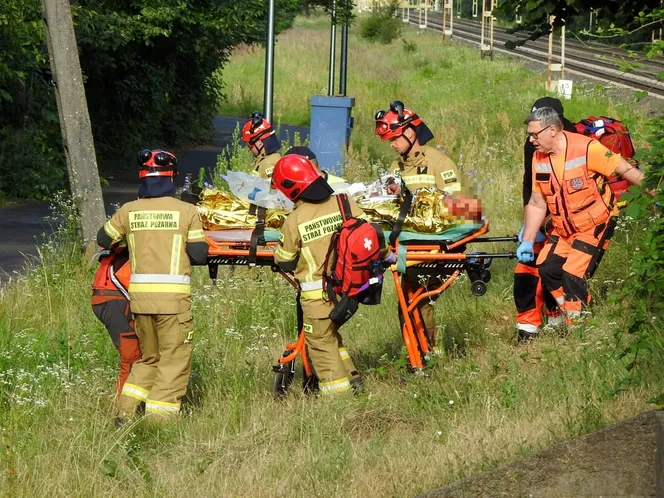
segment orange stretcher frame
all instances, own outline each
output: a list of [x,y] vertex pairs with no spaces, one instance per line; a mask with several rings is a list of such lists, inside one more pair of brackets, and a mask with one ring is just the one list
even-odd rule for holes
[[[449,274],[438,287],[428,290],[423,287],[410,290],[406,295],[402,289],[401,283],[403,275],[398,272],[396,265],[392,265],[391,269],[395,283],[399,307],[404,320],[402,331],[403,342],[406,348],[409,367],[414,371],[421,371],[424,367],[425,357],[431,353],[431,347],[428,343],[422,318],[417,307],[423,300],[444,293],[465,270],[465,265],[459,264]],[[463,252],[467,243],[507,241],[516,241],[516,236],[480,238],[489,231],[489,222],[485,221],[483,225],[471,234],[459,240],[450,243],[440,242],[430,242],[403,244],[406,250],[406,261],[412,264],[430,263],[462,263],[471,258],[514,257],[514,253],[490,254],[473,254],[467,255]],[[249,241],[231,242],[215,240],[206,233],[206,239],[210,245],[208,261],[216,265],[248,265],[250,252]],[[300,329],[296,343],[287,343],[285,353],[278,360],[279,365],[283,367],[302,355],[305,372],[309,377],[313,372],[306,354],[304,331]],[[273,251],[278,242],[268,242],[263,249],[256,250],[256,265],[271,266],[272,270],[279,273],[297,290],[298,285],[291,274],[282,271],[274,264]],[[399,252],[399,244],[398,240],[392,248],[395,253]],[[210,268],[210,277],[216,280],[216,273]]]
[[[460,267],[452,271],[449,276],[434,289],[428,290],[424,287],[409,289],[407,293],[403,292],[402,284],[403,274],[398,272],[394,264],[391,269],[393,274],[399,307],[403,318],[402,335],[407,354],[408,365],[415,372],[423,370],[425,357],[431,353],[431,346],[427,340],[423,321],[417,306],[424,300],[442,293],[449,288],[452,284],[463,272],[464,268]],[[443,242],[435,244],[419,244],[406,245],[406,261],[422,263],[431,262],[463,262],[469,258],[464,252],[454,252],[454,249],[464,249],[466,244],[471,243],[489,231],[489,224],[487,220],[483,226],[469,235],[459,240],[449,244]],[[397,241],[392,249],[398,254],[400,243]]]

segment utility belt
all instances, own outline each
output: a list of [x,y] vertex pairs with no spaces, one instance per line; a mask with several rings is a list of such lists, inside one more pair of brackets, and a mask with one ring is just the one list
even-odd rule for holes
[[121,299],[126,300],[127,298],[122,292],[118,290],[104,289],[93,289],[91,301],[91,305],[101,304],[113,300],[119,300]]

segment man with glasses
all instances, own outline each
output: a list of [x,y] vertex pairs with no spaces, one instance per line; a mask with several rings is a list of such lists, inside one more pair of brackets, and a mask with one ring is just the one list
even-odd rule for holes
[[517,250],[517,260],[525,263],[535,261],[534,242],[548,210],[553,228],[552,233],[538,257],[537,262],[543,286],[550,292],[563,312],[568,325],[572,324],[589,303],[587,280],[593,275],[613,234],[618,211],[614,203],[614,196],[606,181],[611,175],[620,175],[631,184],[641,185],[643,174],[622,158],[591,138],[565,131],[559,114],[549,106],[532,111],[526,120],[528,139],[534,147],[532,195],[525,209],[525,221],[521,243]]
[[[516,320],[517,338],[518,342],[526,342],[536,337],[543,322],[542,312],[544,307],[548,325],[557,325],[563,323],[563,317],[555,300],[547,290],[543,288],[535,261],[526,263],[518,262],[515,268],[513,297],[517,311]],[[527,137],[524,146],[524,170],[522,194],[525,220],[526,208],[532,193],[532,160],[536,148]],[[575,133],[576,129],[573,123],[564,117],[564,110],[560,100],[552,97],[544,97],[535,101],[530,112],[546,107],[552,108],[560,117],[565,131]],[[537,234],[534,246],[535,256],[535,260],[543,247],[546,238],[544,227]],[[522,242],[523,226],[519,233],[519,242]]]

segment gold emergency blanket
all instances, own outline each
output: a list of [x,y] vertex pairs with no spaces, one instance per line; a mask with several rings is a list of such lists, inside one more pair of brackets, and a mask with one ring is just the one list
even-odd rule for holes
[[[214,189],[205,189],[201,192],[198,208],[203,227],[207,230],[242,229],[252,229],[256,226],[257,216],[249,214],[250,203],[239,199],[230,193]],[[266,229],[279,230],[289,212],[285,210],[275,209],[267,209],[265,224]]]
[[[469,199],[464,196],[457,196],[447,195],[443,192],[435,188],[420,188],[413,198],[411,206],[403,224],[402,230],[420,233],[435,234],[466,223],[471,223],[475,220],[481,218],[481,213],[470,213],[466,205]],[[386,220],[393,224],[397,220],[401,206],[402,200],[391,196],[380,196],[378,197],[361,199],[357,201],[362,210],[372,219]]]
[[[447,195],[435,188],[421,188],[414,196],[411,207],[402,227],[403,230],[421,233],[435,234],[466,223],[472,223],[481,219],[481,208],[478,200],[460,195]],[[200,196],[201,200],[198,205],[200,215],[204,228],[208,230],[239,229],[254,229],[257,216],[249,214],[250,204],[237,198],[232,194],[214,189],[204,189]],[[384,220],[393,224],[397,221],[402,201],[396,196],[379,196],[374,197],[354,199],[371,220]],[[279,230],[289,212],[281,209],[267,209],[265,228]]]

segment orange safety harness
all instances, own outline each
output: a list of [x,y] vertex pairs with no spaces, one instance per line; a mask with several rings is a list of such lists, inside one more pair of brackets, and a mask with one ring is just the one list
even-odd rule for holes
[[564,238],[576,233],[586,231],[604,223],[611,217],[614,206],[614,196],[612,190],[607,185],[603,176],[589,171],[587,163],[588,148],[593,139],[572,133],[563,132],[567,140],[564,168],[562,172],[556,172],[549,155],[535,152],[535,180],[545,197],[553,225]]

